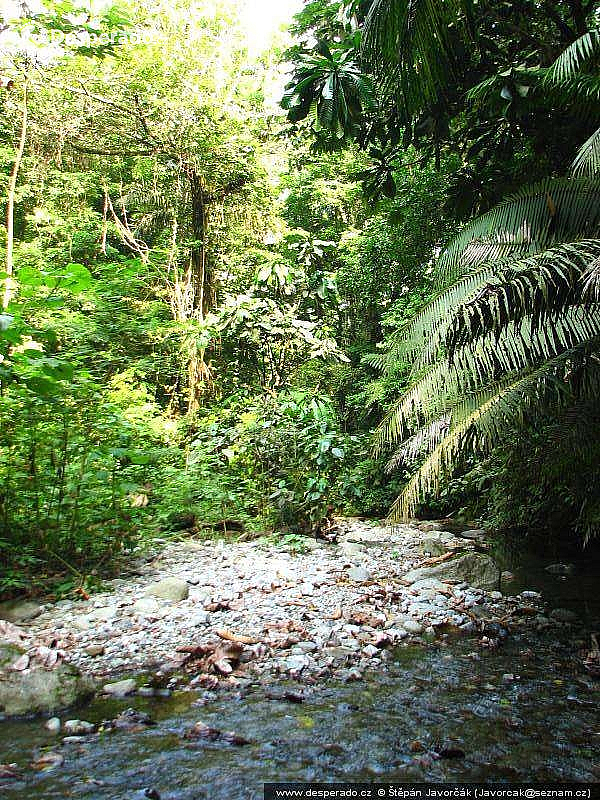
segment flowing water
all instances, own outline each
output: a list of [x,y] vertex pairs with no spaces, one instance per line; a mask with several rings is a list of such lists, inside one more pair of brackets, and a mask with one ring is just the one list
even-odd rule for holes
[[[299,705],[282,699],[282,686],[256,684],[235,695],[221,696],[204,703],[195,692],[179,692],[166,699],[129,698],[122,701],[96,699],[90,706],[68,714],[94,722],[112,718],[128,706],[148,712],[158,724],[139,732],[109,732],[80,743],[60,745],[39,720],[0,723],[0,763],[16,762],[24,767],[24,779],[0,781],[0,796],[7,800],[45,798],[93,798],[111,800],[142,798],[152,788],[164,800],[261,798],[264,781],[359,781],[438,782],[600,781],[600,682],[585,672],[581,662],[582,648],[589,647],[590,633],[600,630],[600,597],[597,564],[584,559],[572,577],[553,577],[542,568],[549,560],[522,556],[510,591],[539,588],[554,605],[574,609],[582,616],[582,627],[511,637],[495,651],[482,648],[476,638],[450,639],[427,646],[398,648],[392,665],[385,674],[373,674],[365,682],[304,687],[305,701]],[[186,741],[181,735],[198,720],[225,731],[231,730],[251,741],[243,747],[220,741]],[[26,765],[48,748],[63,753],[64,765],[36,774]]]

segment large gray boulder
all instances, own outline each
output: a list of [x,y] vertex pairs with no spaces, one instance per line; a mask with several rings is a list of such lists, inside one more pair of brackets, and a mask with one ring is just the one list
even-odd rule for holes
[[51,712],[63,709],[85,700],[93,694],[95,688],[92,680],[85,676],[73,665],[63,662],[58,663],[51,669],[47,669],[34,658],[26,669],[16,669],[12,667],[25,657],[26,651],[17,645],[0,642],[0,712],[8,716],[12,716]]
[[444,562],[432,566],[415,569],[405,575],[404,580],[412,584],[418,581],[431,578],[457,582],[465,582],[472,587],[490,590],[497,588],[500,580],[500,569],[491,557],[480,553],[473,552],[463,554]]

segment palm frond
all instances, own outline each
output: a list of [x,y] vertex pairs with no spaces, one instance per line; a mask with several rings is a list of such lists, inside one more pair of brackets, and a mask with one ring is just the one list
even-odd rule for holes
[[467,14],[471,4],[469,0],[446,0],[442,4],[437,0],[374,0],[365,22],[362,39],[362,58],[375,75],[385,84],[399,88],[408,112],[412,113],[425,101],[435,100],[444,95],[446,86],[456,70],[457,60],[455,45],[457,30],[465,28]]
[[590,264],[588,268],[582,277],[583,293],[583,297],[600,303],[600,258]]
[[391,509],[390,517],[394,522],[412,516],[424,496],[438,492],[442,477],[452,471],[465,453],[482,455],[489,453],[510,427],[523,423],[526,415],[549,405],[561,406],[573,396],[573,382],[570,376],[575,372],[579,373],[578,393],[582,396],[590,396],[600,388],[600,363],[596,357],[600,343],[597,339],[561,354],[526,375],[520,375],[465,399],[461,408],[457,408],[454,414],[450,431],[430,454],[408,483]]
[[474,342],[470,342],[455,353],[452,361],[444,359],[429,367],[403,394],[394,404],[375,432],[374,451],[380,454],[395,442],[404,438],[419,425],[426,426],[443,414],[450,412],[455,413],[466,395],[480,391],[481,387],[494,382],[508,374],[513,374],[538,365],[550,358],[554,358],[567,350],[600,336],[600,306],[594,305],[590,307],[577,306],[567,310],[545,327],[534,326],[532,314],[517,322],[511,321],[500,334],[489,332]]
[[401,445],[392,456],[386,466],[385,470],[388,474],[401,467],[409,465],[425,452],[430,452],[437,447],[443,436],[445,436],[449,428],[451,419],[450,415],[444,415],[418,431]]
[[600,58],[600,30],[594,29],[582,35],[563,51],[548,71],[547,80],[556,83],[565,83],[576,77],[584,65]]
[[600,229],[600,179],[548,179],[540,183],[523,189],[508,198],[489,212],[471,222],[448,246],[438,261],[437,270],[438,281],[444,286],[471,270],[473,266],[491,258],[522,255],[536,252],[557,242],[597,237]]
[[470,343],[485,333],[498,333],[510,323],[529,317],[532,330],[537,329],[575,303],[582,303],[581,280],[584,273],[600,256],[600,240],[585,240],[580,242],[563,244],[537,255],[512,264],[479,290],[476,295],[465,302],[453,313],[445,335],[445,350],[451,360],[457,348]]
[[573,173],[579,176],[586,175],[590,177],[594,177],[600,173],[600,128],[598,128],[581,147],[573,163]]

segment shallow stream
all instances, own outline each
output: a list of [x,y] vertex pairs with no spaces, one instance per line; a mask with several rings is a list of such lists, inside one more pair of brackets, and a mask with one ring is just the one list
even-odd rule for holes
[[[584,558],[570,577],[553,577],[543,569],[548,560],[528,555],[512,565],[516,577],[510,593],[526,588],[541,590],[552,605],[577,610],[583,625],[511,637],[496,650],[485,649],[475,638],[451,638],[428,645],[399,648],[386,674],[372,674],[365,682],[300,687],[305,702],[291,703],[282,698],[284,685],[257,684],[207,702],[194,692],[177,692],[167,699],[134,697],[120,701],[97,699],[86,708],[64,714],[97,723],[131,707],[148,712],[158,724],[138,732],[110,732],[65,746],[44,729],[42,720],[0,723],[0,763],[16,762],[23,767],[23,779],[0,780],[0,796],[7,800],[45,798],[92,798],[116,800],[159,796],[164,800],[261,798],[264,781],[480,781],[499,782],[538,781],[600,781],[600,681],[585,672],[580,657],[590,645],[590,633],[600,631],[600,602],[597,565]],[[181,735],[198,720],[225,731],[233,731],[251,742],[243,747],[220,741],[187,741]],[[62,753],[65,763],[46,772],[33,772],[27,764],[46,750]]]

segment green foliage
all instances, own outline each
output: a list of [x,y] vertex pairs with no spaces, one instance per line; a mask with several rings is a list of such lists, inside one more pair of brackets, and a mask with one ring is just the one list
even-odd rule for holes
[[[600,324],[596,305],[585,302],[583,278],[600,253],[597,239],[567,242],[551,249],[544,249],[549,240],[598,234],[597,187],[592,183],[561,183],[555,189],[549,184],[543,188],[545,205],[542,209],[540,188],[525,192],[470,225],[450,245],[438,260],[438,282],[447,285],[401,332],[390,351],[389,361],[408,356],[414,361],[411,383],[379,428],[378,447],[400,441],[401,445],[392,459],[391,466],[404,465],[424,454],[424,459],[401,494],[391,513],[402,517],[413,513],[422,497],[439,491],[441,479],[453,471],[466,453],[489,454],[507,430],[524,425],[528,419],[550,407],[563,407],[574,400],[590,400],[596,395],[598,375],[596,354]],[[534,250],[534,255],[518,260],[513,255]]]
[[269,519],[273,525],[301,531],[312,530],[327,514],[327,507],[331,504],[333,484],[347,456],[348,445],[354,440],[340,431],[333,405],[328,397],[297,391],[282,394],[271,400],[264,398],[260,405],[244,414],[235,430],[228,451],[231,466],[250,478],[258,490],[261,514]]
[[[92,587],[127,553],[154,537],[212,536],[227,529],[272,530],[273,541],[297,553],[333,512],[382,515],[399,495],[398,512],[473,509],[506,526],[559,517],[587,537],[597,530],[595,451],[576,432],[596,424],[599,264],[597,17],[588,3],[407,2],[400,0],[317,0],[305,4],[293,23],[294,44],[283,57],[294,68],[280,114],[269,96],[282,75],[272,51],[250,63],[236,4],[202,2],[179,0],[158,12],[134,0],[129,14],[153,41],[92,49],[69,47],[36,63],[10,48],[0,76],[0,184],[14,191],[14,247],[0,234],[0,253],[9,252],[0,282],[12,281],[0,319],[0,593],[51,587],[58,595]],[[20,21],[41,31],[57,26],[66,33],[128,29],[127,15],[112,7],[79,24],[74,5],[49,2],[41,15],[24,9]],[[539,465],[539,485],[525,487],[528,446]],[[586,475],[566,476],[572,452],[584,463]],[[379,425],[379,452],[369,452],[373,429]],[[552,444],[567,425],[572,435]]]

